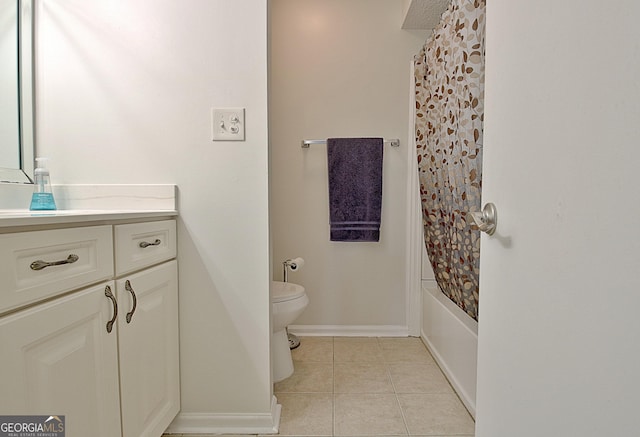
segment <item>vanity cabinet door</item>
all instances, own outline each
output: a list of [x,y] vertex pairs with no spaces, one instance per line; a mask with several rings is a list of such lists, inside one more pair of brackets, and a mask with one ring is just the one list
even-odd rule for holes
[[109,333],[106,328],[107,322],[114,317],[114,303],[104,294],[107,287],[115,293],[114,282],[108,282],[13,313],[0,318],[0,344],[2,352],[0,379],[0,413],[4,415],[65,415],[67,437],[112,437],[121,435],[120,422],[118,371],[117,326]]
[[121,408],[123,437],[160,436],[180,410],[179,385],[178,308],[177,264],[174,260],[135,274],[129,275],[117,280],[118,300],[121,312],[118,318],[120,361]]

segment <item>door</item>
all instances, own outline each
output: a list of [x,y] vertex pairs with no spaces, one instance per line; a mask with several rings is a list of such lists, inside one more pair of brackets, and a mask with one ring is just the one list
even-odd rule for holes
[[177,267],[176,261],[172,261],[117,280],[118,298],[121,314],[118,319],[120,358],[121,400],[123,437],[153,437],[161,435],[179,411],[180,406],[179,391],[179,377]]
[[[66,436],[73,437],[93,436],[98,437],[109,437],[120,436],[117,329],[107,332],[106,325],[113,315],[113,304],[105,295],[105,283],[4,317],[0,319],[0,343],[2,350],[0,381],[0,413],[4,415],[65,415]],[[108,283],[112,291],[115,284]]]
[[640,269],[640,86],[640,3],[635,0],[597,1],[589,0],[492,0],[487,8],[486,89],[483,184],[483,201],[497,204],[498,230],[492,238],[483,234],[481,248],[480,303],[476,437],[599,436],[638,436],[637,407],[640,403],[640,286],[636,272]]

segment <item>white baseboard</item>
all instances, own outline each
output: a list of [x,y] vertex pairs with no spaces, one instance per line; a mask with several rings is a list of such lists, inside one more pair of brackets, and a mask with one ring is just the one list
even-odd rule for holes
[[361,337],[407,337],[409,333],[408,327],[399,325],[290,325],[287,330],[293,334],[301,336],[334,336],[338,337],[342,336]]
[[271,404],[271,412],[263,414],[226,414],[204,413],[179,413],[169,427],[165,432],[172,434],[183,434],[187,436],[190,434],[277,434],[279,427],[281,408],[274,395]]

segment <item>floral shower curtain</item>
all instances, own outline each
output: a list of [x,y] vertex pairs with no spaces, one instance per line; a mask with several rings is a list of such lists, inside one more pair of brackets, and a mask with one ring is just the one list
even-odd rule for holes
[[484,53],[486,0],[452,0],[440,23],[415,59],[416,111],[415,129],[425,241],[430,262],[441,290],[470,316],[477,320],[480,234],[467,212],[481,210],[482,150],[482,130],[484,111]]

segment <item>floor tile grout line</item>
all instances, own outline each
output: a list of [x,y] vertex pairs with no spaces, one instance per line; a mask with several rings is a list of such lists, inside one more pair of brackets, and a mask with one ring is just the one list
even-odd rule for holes
[[409,436],[411,435],[405,414],[404,410],[402,406],[398,397],[398,394],[394,391],[395,398],[401,413],[406,432],[406,435]]
[[[404,409],[403,411],[402,406],[398,397],[397,389],[392,376],[391,373],[390,363],[385,358],[385,367],[387,371],[389,379],[393,388],[393,392],[400,411],[407,436],[410,435],[407,420],[405,416]],[[382,349],[382,345],[380,345],[380,349]],[[379,345],[381,340],[378,340]],[[384,353],[383,358],[384,360]]]

